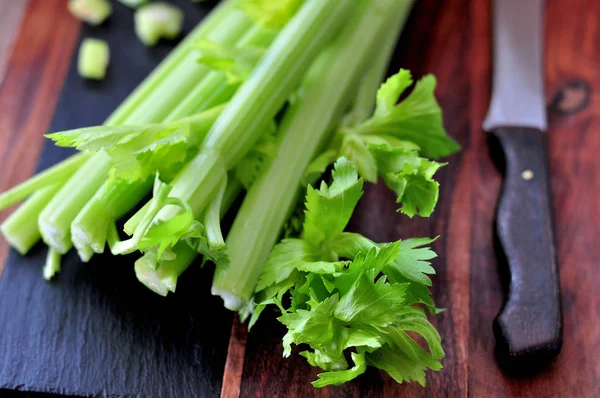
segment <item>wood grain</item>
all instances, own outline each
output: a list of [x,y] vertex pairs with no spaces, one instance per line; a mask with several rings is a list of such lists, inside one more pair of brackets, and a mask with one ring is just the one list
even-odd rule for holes
[[[79,22],[69,14],[66,8],[67,0],[32,0],[27,8],[12,54],[9,59],[5,77],[2,81],[0,88],[0,168],[0,192],[31,176],[37,164],[43,141],[53,114],[57,100],[65,78],[71,56],[78,38],[80,27]],[[3,239],[0,243],[0,277],[3,270],[8,248],[6,243]],[[10,15],[18,16],[18,7],[10,6]],[[0,211],[0,221],[9,213]],[[6,1],[1,3],[6,7]]]
[[0,0],[0,10],[3,10],[0,14],[0,84],[4,77],[4,75],[13,47],[14,41],[18,33],[23,15],[28,5],[28,0]]

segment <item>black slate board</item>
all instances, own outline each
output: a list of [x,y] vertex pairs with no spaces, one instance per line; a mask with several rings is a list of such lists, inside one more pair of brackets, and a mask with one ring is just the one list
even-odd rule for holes
[[[176,294],[165,299],[154,294],[136,281],[132,266],[135,257],[120,258],[117,262],[113,257],[100,256],[87,264],[82,264],[73,252],[64,258],[62,271],[56,280],[49,283],[42,279],[42,269],[46,250],[40,244],[30,255],[23,257],[11,250],[0,284],[0,396],[13,396],[18,391],[87,396],[154,396],[158,397],[219,396],[232,318],[219,300],[210,295],[211,270],[193,266],[180,281]],[[82,37],[98,37],[107,40],[111,47],[111,64],[107,79],[99,83],[85,82],[77,75],[75,54],[60,98],[50,131],[56,131],[101,123],[173,47],[175,43],[162,43],[154,49],[146,49],[134,36],[131,10],[117,3],[109,22],[97,28],[83,27]],[[187,0],[170,0],[184,9],[186,17],[186,32],[193,28],[215,2],[196,5]],[[46,142],[38,169],[43,169],[70,154],[70,150],[57,148]]]

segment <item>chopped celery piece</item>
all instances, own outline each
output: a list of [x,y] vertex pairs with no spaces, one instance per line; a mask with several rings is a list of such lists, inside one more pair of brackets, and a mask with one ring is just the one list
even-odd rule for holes
[[112,12],[112,5],[106,0],[69,0],[68,9],[75,17],[91,25],[98,25],[105,21],[109,17]]
[[81,77],[90,79],[101,80],[105,77],[110,58],[110,52],[108,44],[105,41],[97,39],[87,38],[82,41],[79,51],[78,60],[78,71]]
[[145,45],[150,46],[155,45],[161,38],[174,39],[180,35],[183,23],[183,14],[181,10],[173,5],[162,2],[156,2],[144,6],[136,10],[134,18],[135,20],[135,31],[138,37]]
[[136,8],[147,3],[149,1],[147,0],[117,0],[121,3],[131,8]]

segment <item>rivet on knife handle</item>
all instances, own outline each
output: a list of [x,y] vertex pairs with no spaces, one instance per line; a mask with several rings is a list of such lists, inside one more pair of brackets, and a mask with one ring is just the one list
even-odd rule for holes
[[492,131],[504,153],[505,179],[497,210],[496,227],[500,245],[504,253],[510,275],[510,283],[507,301],[494,322],[494,331],[496,336],[498,357],[507,370],[516,373],[530,372],[544,366],[559,353],[562,343],[562,318],[559,279],[556,261],[547,165],[546,136],[540,129],[520,127],[499,127]]

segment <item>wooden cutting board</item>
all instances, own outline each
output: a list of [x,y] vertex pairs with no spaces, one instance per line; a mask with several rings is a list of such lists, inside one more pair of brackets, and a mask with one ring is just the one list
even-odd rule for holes
[[[47,284],[40,275],[45,251],[40,247],[24,258],[0,245],[0,263],[6,266],[0,285],[0,390],[0,396],[13,396],[14,390],[77,395],[204,396],[307,396],[425,396],[454,397],[522,396],[526,397],[597,396],[600,392],[600,269],[597,265],[600,249],[595,239],[600,235],[600,99],[594,90],[600,89],[599,1],[587,0],[549,0],[547,14],[546,76],[550,121],[549,142],[557,245],[565,318],[565,338],[561,356],[537,377],[517,380],[505,376],[495,364],[492,322],[505,297],[498,273],[493,242],[493,215],[502,177],[490,160],[487,138],[480,128],[490,97],[490,9],[488,1],[450,0],[418,0],[403,34],[392,68],[407,67],[417,75],[434,72],[439,82],[437,94],[444,111],[446,128],[465,148],[440,172],[441,196],[435,215],[429,219],[410,219],[395,213],[394,197],[384,186],[369,186],[351,227],[373,239],[383,241],[407,237],[442,235],[433,247],[440,256],[435,262],[434,299],[448,310],[434,320],[442,336],[447,354],[442,372],[428,374],[428,387],[395,384],[388,376],[374,370],[343,387],[315,390],[310,384],[317,372],[301,358],[282,359],[281,338],[284,332],[272,314],[265,316],[249,334],[209,293],[210,270],[193,269],[182,278],[177,294],[163,300],[136,283],[130,260],[118,261],[103,256],[81,265],[74,254],[66,257],[61,276]],[[66,0],[30,0],[0,88],[0,190],[65,157],[68,152],[44,143],[42,133],[100,123],[171,48],[169,43],[148,51],[133,36],[130,10],[117,4],[110,24],[99,28],[83,27],[66,12]],[[110,40],[113,60],[108,79],[99,85],[82,82],[75,73],[73,59],[80,37],[98,36]],[[211,5],[193,5],[187,0],[176,0],[187,10],[187,29],[194,25]],[[2,12],[24,0],[1,1]]]

